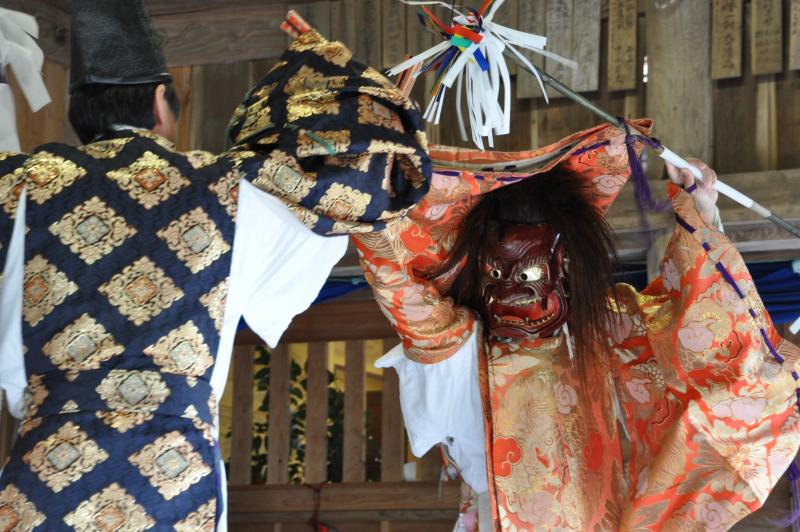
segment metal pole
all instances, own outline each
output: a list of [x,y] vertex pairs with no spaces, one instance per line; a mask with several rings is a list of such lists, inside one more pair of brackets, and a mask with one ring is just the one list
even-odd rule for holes
[[[716,181],[715,187],[719,192],[754,212],[800,239],[800,228],[793,226],[780,217],[774,214],[765,207],[721,181]],[[551,87],[569,99],[588,109],[606,121],[624,130],[625,124],[620,119],[612,115],[545,72],[539,71],[538,73],[544,83]],[[702,181],[702,174],[698,169],[667,148],[663,147],[654,151],[667,161],[681,168],[690,169],[696,178]],[[535,76],[533,72],[515,55],[507,50],[503,53],[518,64],[520,68]]]

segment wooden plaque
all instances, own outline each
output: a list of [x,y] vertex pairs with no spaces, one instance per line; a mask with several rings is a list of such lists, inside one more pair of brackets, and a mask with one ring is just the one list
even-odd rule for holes
[[578,68],[573,72],[571,88],[577,92],[596,91],[599,87],[600,43],[601,21],[601,0],[574,0],[573,33],[573,54],[572,59],[578,63]]
[[635,89],[637,85],[638,74],[637,69],[637,30],[638,2],[634,0],[609,0],[609,9],[608,66],[608,87],[610,91]]
[[742,51],[742,35],[743,11],[742,0],[713,0],[712,15],[712,34],[711,38],[712,44],[711,57],[712,79],[716,80],[741,77]]
[[789,9],[789,69],[794,70],[800,69],[800,0],[790,0]]
[[782,0],[752,0],[751,28],[751,69],[754,75],[778,73],[782,71],[783,56],[782,49],[783,44],[782,31]]

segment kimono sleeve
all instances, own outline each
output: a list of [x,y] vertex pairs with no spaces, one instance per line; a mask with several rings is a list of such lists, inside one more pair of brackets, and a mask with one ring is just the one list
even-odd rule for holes
[[8,401],[10,412],[17,417],[21,417],[22,396],[26,381],[22,347],[21,316],[22,310],[23,254],[20,247],[24,238],[24,208],[19,205],[24,203],[23,181],[21,169],[28,156],[23,154],[7,153],[0,153],[0,387]]
[[798,348],[778,336],[741,256],[724,234],[703,222],[690,195],[671,184],[670,189],[678,223],[661,264],[661,275],[641,294],[624,285],[620,287],[619,319],[614,332],[616,385],[632,447],[629,465],[630,491],[620,528],[647,530],[678,528],[689,519],[703,524],[707,528],[724,530],[761,506],[800,448],[800,422],[796,397]]
[[400,90],[380,73],[353,60],[351,52],[341,43],[329,41],[312,31],[298,38],[266,75],[248,94],[234,114],[229,132],[233,146],[231,156],[240,160],[239,169],[244,178],[285,203],[299,220],[316,233],[324,235],[375,231],[400,218],[427,192],[431,173],[431,165],[419,110]]

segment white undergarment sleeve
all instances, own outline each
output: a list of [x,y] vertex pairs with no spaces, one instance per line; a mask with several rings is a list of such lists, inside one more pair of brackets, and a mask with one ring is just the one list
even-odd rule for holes
[[375,366],[381,368],[394,368],[398,373],[400,385],[400,402],[412,451],[418,457],[423,455],[432,447],[440,443],[446,445],[449,454],[459,468],[463,479],[476,492],[488,491],[483,416],[479,384],[477,338],[474,331],[468,341],[452,356],[443,361],[433,364],[423,364],[412,361],[404,355],[401,344],[376,361]]
[[25,370],[22,334],[22,309],[24,274],[24,248],[25,228],[26,192],[24,188],[20,197],[8,250],[6,250],[6,260],[0,284],[0,388],[4,391],[10,413],[15,417],[22,418],[23,394],[27,381]]
[[348,241],[346,236],[324,237],[313,232],[300,222],[283,203],[268,193],[243,180],[239,186],[239,198],[228,294],[221,337],[211,382],[217,397],[222,397],[227,377],[233,343],[240,318],[244,317],[250,328],[273,348],[294,317],[309,308],[319,293],[334,266],[346,252]]

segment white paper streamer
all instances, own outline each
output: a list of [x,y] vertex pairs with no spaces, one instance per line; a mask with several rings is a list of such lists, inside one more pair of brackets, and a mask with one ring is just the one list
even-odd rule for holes
[[[577,63],[545,50],[547,39],[543,36],[527,33],[500,25],[492,21],[505,0],[497,0],[482,19],[481,43],[473,43],[460,54],[443,78],[440,88],[429,104],[424,115],[425,119],[435,124],[439,123],[446,91],[455,85],[458,123],[461,136],[466,141],[466,124],[468,120],[471,139],[479,149],[483,150],[486,143],[490,149],[494,146],[494,135],[504,135],[510,133],[511,113],[511,86],[509,70],[503,53],[507,48],[534,74],[546,100],[547,96],[539,71],[518,49],[523,49],[545,56],[549,59],[563,64],[573,69],[577,68]],[[389,75],[397,75],[442,53],[452,46],[449,41],[443,41],[431,48],[389,69]],[[453,23],[467,26],[473,21],[472,15],[465,15],[445,2],[434,0],[400,0],[407,5],[436,5],[445,7],[454,14]],[[487,59],[488,71],[483,71],[473,56],[476,49]],[[467,111],[465,118],[462,108],[462,101],[466,101]]]
[[[30,108],[35,112],[51,101],[40,71],[44,61],[44,55],[34,39],[38,37],[38,25],[35,18],[29,15],[0,7],[0,68],[11,67]],[[15,121],[14,100],[8,85],[0,82],[0,151],[19,151],[19,144]]]

